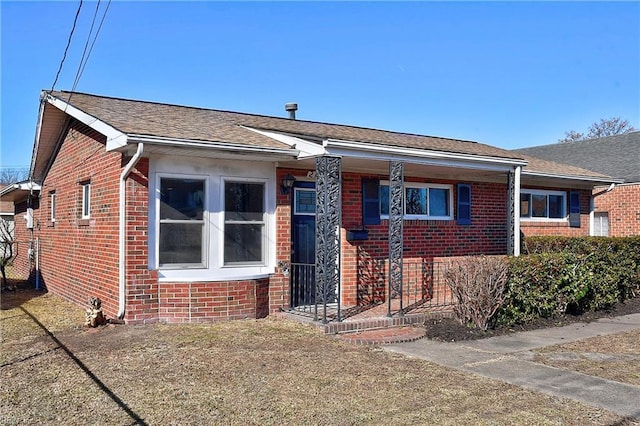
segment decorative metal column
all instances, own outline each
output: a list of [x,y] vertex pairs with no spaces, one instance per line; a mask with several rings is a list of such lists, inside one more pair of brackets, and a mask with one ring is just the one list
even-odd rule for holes
[[316,158],[316,286],[315,320],[318,320],[318,301],[321,300],[323,305],[322,320],[327,323],[327,303],[337,302],[337,319],[341,322],[340,289],[341,212],[341,158],[324,156]]
[[516,200],[515,197],[515,172],[509,170],[507,180],[507,192],[508,190],[507,199],[507,254],[510,256],[514,255],[515,227],[515,210],[514,208]]
[[403,273],[403,239],[404,191],[404,163],[390,160],[389,169],[389,223],[388,230],[389,254],[388,317],[392,317],[392,299],[396,298],[400,298],[400,304],[399,311],[401,316],[403,311],[402,287]]

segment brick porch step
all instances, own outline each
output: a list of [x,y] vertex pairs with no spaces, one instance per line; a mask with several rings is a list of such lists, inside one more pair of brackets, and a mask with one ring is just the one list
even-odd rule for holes
[[426,331],[424,327],[418,326],[404,326],[400,327],[395,327],[380,329],[373,329],[356,332],[338,334],[338,337],[342,340],[349,343],[363,345],[379,345],[411,342],[425,337]]

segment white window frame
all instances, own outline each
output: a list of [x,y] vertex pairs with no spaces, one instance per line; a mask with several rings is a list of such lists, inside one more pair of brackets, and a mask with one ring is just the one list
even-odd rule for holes
[[[403,203],[404,208],[403,217],[404,220],[441,220],[445,221],[454,219],[454,209],[453,184],[441,184],[412,182],[404,182]],[[427,189],[427,210],[429,210],[428,199],[428,189],[444,189],[448,190],[448,205],[449,215],[443,216],[420,215],[416,214],[406,214],[406,190],[410,188]],[[389,181],[384,181],[380,180],[380,186],[389,186]],[[389,215],[385,214],[381,214],[381,219],[389,219]],[[380,200],[382,203],[382,198]]]
[[81,194],[82,199],[81,208],[81,219],[89,219],[91,216],[91,182],[85,182],[81,184]]
[[[206,269],[208,266],[209,252],[209,241],[208,237],[209,233],[209,225],[208,190],[209,184],[207,175],[171,174],[173,173],[158,173],[156,180],[156,225],[156,233],[157,237],[155,243],[156,260],[158,269],[163,270],[200,269]],[[186,264],[182,263],[160,264],[160,223],[182,223],[186,222],[193,223],[196,221],[189,220],[187,221],[166,219],[164,220],[160,219],[161,187],[161,182],[162,178],[169,179],[199,180],[204,182],[204,192],[203,219],[197,222],[203,222],[201,264],[191,263]]]
[[[543,222],[568,222],[568,210],[567,205],[568,195],[566,191],[545,190],[531,189],[526,189],[522,188],[520,191],[520,196],[527,194],[532,196],[535,195],[543,195],[547,197],[546,213],[546,217],[531,217],[533,206],[531,201],[529,207],[528,216],[523,216],[521,211],[520,221]],[[562,213],[560,218],[549,218],[549,207],[548,203],[549,195],[561,196],[563,200],[562,203]],[[521,199],[518,201],[521,207]]]
[[52,223],[56,223],[56,192],[51,190],[50,195],[50,219]]
[[[219,250],[220,256],[219,261],[222,268],[245,268],[248,266],[266,266],[268,261],[267,255],[268,253],[267,246],[268,242],[267,199],[267,179],[263,179],[242,177],[222,177],[221,191],[222,219],[222,236],[219,243]],[[261,261],[240,262],[225,263],[224,258],[225,240],[224,235],[227,224],[260,224],[262,227],[262,246]],[[246,221],[226,220],[226,208],[224,204],[226,185],[228,183],[243,183],[258,184],[262,185],[263,191],[263,205],[262,220],[258,221]]]
[[[606,237],[610,236],[610,230],[609,211],[599,211],[594,213],[593,224],[593,231],[592,236],[597,236]],[[603,218],[606,217],[607,228],[606,229],[607,233],[603,235]]]

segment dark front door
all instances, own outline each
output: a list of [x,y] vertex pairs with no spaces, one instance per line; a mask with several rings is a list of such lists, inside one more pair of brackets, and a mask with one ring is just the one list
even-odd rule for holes
[[316,200],[315,182],[296,182],[293,189],[292,200],[292,244],[291,267],[291,307],[305,306],[315,304],[316,291],[315,286],[315,222]]

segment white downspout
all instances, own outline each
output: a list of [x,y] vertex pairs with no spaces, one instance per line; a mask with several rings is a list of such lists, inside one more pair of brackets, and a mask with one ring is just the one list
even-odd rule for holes
[[126,264],[125,266],[126,250],[126,179],[133,168],[138,162],[143,152],[144,147],[143,143],[138,143],[136,152],[124,168],[120,176],[119,201],[119,298],[117,318],[122,319],[125,313],[126,285],[125,274]]
[[518,166],[515,168],[514,185],[514,204],[513,208],[514,220],[514,256],[519,256],[520,254],[521,239],[520,226],[520,197],[521,175],[522,166]]

